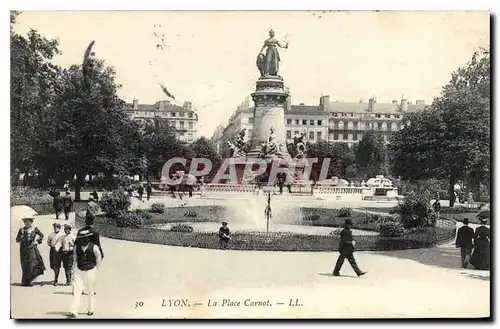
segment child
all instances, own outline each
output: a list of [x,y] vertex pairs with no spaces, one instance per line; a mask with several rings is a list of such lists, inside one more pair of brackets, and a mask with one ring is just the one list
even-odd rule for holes
[[59,274],[61,266],[61,254],[62,240],[64,236],[62,232],[60,232],[61,226],[58,222],[53,224],[54,231],[48,236],[47,243],[49,245],[50,249],[49,257],[50,267],[54,272],[54,281],[53,285],[57,287]]
[[64,224],[64,236],[62,240],[62,261],[65,272],[66,278],[66,285],[70,285],[71,283],[72,276],[71,276],[74,259],[73,255],[74,251],[75,235],[71,234],[72,227],[68,224]]
[[230,231],[228,227],[227,226],[227,222],[223,221],[225,222],[222,222],[222,226],[219,230],[220,245],[222,249],[227,249],[230,239],[231,241],[230,235]]

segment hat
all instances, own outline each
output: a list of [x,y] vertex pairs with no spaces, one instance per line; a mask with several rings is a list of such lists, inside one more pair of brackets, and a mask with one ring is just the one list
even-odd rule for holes
[[72,229],[72,226],[69,224],[65,224],[64,227],[64,229]]
[[345,225],[353,225],[353,223],[352,219],[348,218],[345,220]]
[[34,218],[30,217],[25,217],[27,218],[22,218],[22,221],[25,222],[29,222],[33,223],[34,222]]
[[53,223],[54,228],[55,227],[59,227],[60,229],[61,225],[62,224],[57,223]]
[[227,225],[228,224],[225,220],[224,222],[223,220],[222,225]]
[[479,219],[481,223],[482,224],[483,224],[487,223],[488,219],[486,218],[484,218],[480,217]]
[[87,230],[81,230],[77,233],[77,237],[75,238],[79,239],[89,237],[93,235],[93,234],[90,230],[86,229]]
[[463,220],[463,224],[468,224],[469,223],[469,219],[468,218],[464,218]]
[[95,199],[91,196],[89,196],[88,199],[88,201],[92,201]]

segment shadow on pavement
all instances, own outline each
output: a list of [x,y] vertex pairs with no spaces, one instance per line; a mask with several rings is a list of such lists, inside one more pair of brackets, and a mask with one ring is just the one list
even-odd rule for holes
[[63,295],[73,295],[72,292],[71,292],[58,291],[54,292],[54,294]]
[[356,276],[342,275],[342,274],[338,276],[333,276],[332,273],[318,273],[318,275],[325,276],[333,278],[340,278],[338,277],[345,278],[357,278]]
[[475,279],[486,281],[490,281],[490,276],[475,274],[468,273],[462,272],[460,273],[464,275],[465,275],[470,278]]
[[461,263],[460,250],[453,245],[439,246],[441,247],[418,249],[413,249],[392,251],[376,252],[376,254],[403,259],[415,261],[427,265],[448,268],[461,268]]
[[[34,286],[38,286],[53,285],[53,281],[40,281],[38,282],[33,282],[32,285]],[[11,286],[21,287],[25,287],[21,284],[23,283],[11,283]]]

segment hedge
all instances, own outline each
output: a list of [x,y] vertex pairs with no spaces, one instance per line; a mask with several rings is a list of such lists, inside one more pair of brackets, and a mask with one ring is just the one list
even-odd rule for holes
[[[339,236],[334,234],[328,236],[310,235],[282,232],[263,233],[257,232],[235,232],[231,235],[232,239],[228,246],[229,249],[238,250],[296,251],[338,251]],[[145,227],[136,229],[132,228],[121,228],[111,225],[112,221],[105,217],[97,216],[94,226],[101,235],[106,237],[130,241],[177,246],[215,249],[219,248],[218,232],[197,232],[185,233]],[[425,228],[414,230],[402,237],[386,238],[378,236],[356,236],[356,250],[365,251],[381,251],[430,247],[440,242],[453,238],[455,234],[454,221],[449,227]],[[84,226],[84,212],[78,212],[76,218],[77,226]]]

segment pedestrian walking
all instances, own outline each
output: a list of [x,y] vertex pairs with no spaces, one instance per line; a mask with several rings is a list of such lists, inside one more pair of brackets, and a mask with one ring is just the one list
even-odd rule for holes
[[95,218],[99,211],[99,205],[94,201],[93,197],[89,197],[89,201],[87,205],[86,220],[88,219],[94,221]]
[[70,318],[75,318],[78,313],[81,297],[84,290],[87,291],[87,297],[88,301],[87,310],[87,315],[91,317],[94,313],[95,303],[95,287],[97,272],[102,260],[102,256],[98,246],[90,242],[90,237],[94,234],[88,230],[80,230],[77,235],[76,240],[74,265],[73,280],[73,298],[68,316]]
[[345,259],[347,259],[358,277],[367,273],[363,272],[358,266],[355,260],[354,256],[354,252],[355,242],[353,238],[351,230],[352,224],[352,220],[348,218],[345,221],[344,229],[342,230],[340,235],[339,252],[340,254],[336,263],[333,273],[334,276],[340,276],[340,271]]
[[63,201],[59,191],[55,191],[54,193],[53,200],[53,208],[55,212],[56,215],[56,219],[59,219],[59,215],[62,213],[63,207]]
[[54,278],[53,285],[57,287],[58,279],[62,262],[62,241],[64,237],[64,233],[60,231],[61,229],[61,224],[57,223],[53,223],[53,232],[49,234],[47,240],[47,244],[50,248],[49,257],[50,268],[54,271]]
[[219,230],[219,234],[220,244],[221,249],[227,249],[229,242],[231,239],[230,235],[230,231],[227,225],[229,224],[223,220],[222,225]]
[[22,272],[22,286],[33,286],[32,281],[39,276],[43,274],[46,269],[41,255],[38,249],[38,245],[42,243],[44,236],[42,232],[37,227],[33,225],[34,218],[22,218],[24,225],[18,232],[16,238],[16,242],[20,244],[20,256]]
[[69,180],[67,180],[64,185],[63,188],[65,191],[65,192],[69,192],[70,191],[70,187]]
[[436,200],[433,205],[433,209],[436,214],[437,221],[438,220],[440,220],[440,211],[441,209],[440,200]]
[[68,224],[64,224],[64,236],[62,240],[62,259],[63,267],[65,271],[66,279],[66,285],[70,285],[72,280],[72,276],[74,257],[74,252],[75,236],[71,233],[72,227]]
[[68,190],[62,198],[64,215],[65,215],[65,220],[69,220],[69,215],[72,210],[73,206],[73,200],[70,192]]
[[278,180],[278,184],[277,182],[279,189],[279,194],[282,195],[283,193],[284,182],[283,178],[281,178]]
[[142,201],[143,194],[144,192],[144,188],[142,184],[142,182],[138,187],[139,200]]
[[146,189],[147,199],[149,202],[150,198],[152,191],[152,185],[150,181],[148,179],[146,186]]
[[96,190],[95,190],[91,193],[90,194],[97,204],[99,201],[99,196]]
[[470,260],[470,264],[474,266],[476,269],[485,270],[490,270],[490,242],[491,236],[490,229],[485,226],[487,222],[487,218],[480,218],[481,225],[477,227],[474,233],[474,250],[471,256]]
[[474,232],[472,228],[468,226],[469,222],[469,218],[463,218],[463,226],[458,229],[457,233],[456,244],[455,242],[457,248],[460,248],[461,254],[461,263],[463,268],[468,268],[473,246]]

